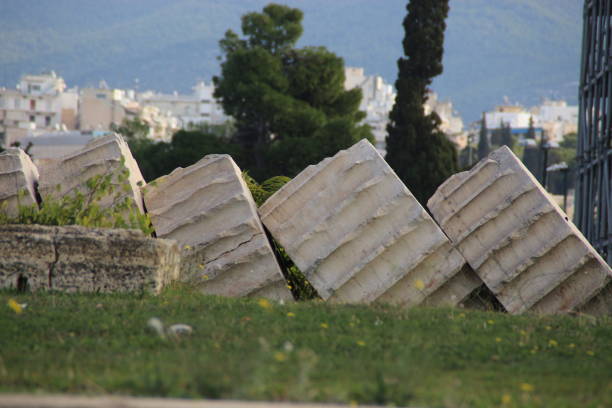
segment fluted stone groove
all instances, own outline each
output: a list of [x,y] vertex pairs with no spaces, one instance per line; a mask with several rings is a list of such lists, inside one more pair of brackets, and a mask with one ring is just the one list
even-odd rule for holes
[[140,230],[110,229],[95,229],[78,226],[9,225],[0,225],[0,288],[15,288],[20,277],[26,279],[31,290],[50,289],[71,292],[113,292],[144,291],[158,293],[164,286],[178,279],[180,260],[178,245],[174,241],[145,237]]
[[[510,149],[504,146],[492,153],[475,166],[472,170],[454,175],[441,185],[428,202],[428,207],[442,228],[475,271],[508,311],[516,314],[531,310],[541,313],[552,313],[578,311],[590,304],[599,304],[596,298],[606,293],[603,289],[607,287],[612,278],[612,272],[610,268],[556,204]],[[596,310],[606,309],[599,306],[590,308]]]
[[[111,207],[116,200],[128,197],[142,214],[144,210],[140,189],[145,183],[139,168],[127,144],[119,134],[112,134],[92,140],[80,150],[69,154],[54,162],[43,166],[40,170],[41,175],[38,189],[43,200],[48,196],[58,198],[72,194],[77,191],[85,192],[84,183],[94,176],[111,174],[113,183],[119,196],[115,199],[114,194],[105,196],[99,203],[101,207]],[[129,175],[126,181],[120,185],[118,178],[121,172],[128,169]]]
[[200,289],[203,293],[227,296],[262,296],[277,300],[292,300],[291,295],[257,214],[256,206],[237,166],[229,155],[208,155],[197,163],[186,168],[179,168],[149,184],[143,191],[145,203],[158,237],[175,239],[180,243],[182,256],[181,279]]
[[10,217],[16,217],[19,211],[19,206],[29,206],[37,203],[36,194],[36,185],[38,184],[39,176],[38,170],[28,155],[21,148],[10,148],[0,154],[0,212],[4,212]]
[[465,261],[433,220],[399,179],[377,151],[366,139],[350,148],[307,168],[268,199],[259,209],[260,218],[272,235],[285,249],[296,265],[325,300],[342,303],[368,303],[376,301],[412,306],[427,302],[431,304],[457,305],[483,282],[468,269],[464,269]]

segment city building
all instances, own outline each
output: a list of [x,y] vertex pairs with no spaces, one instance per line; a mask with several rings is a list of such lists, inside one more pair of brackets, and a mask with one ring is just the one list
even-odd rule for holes
[[492,111],[485,113],[487,128],[490,131],[500,128],[502,123],[511,125],[512,133],[516,134],[520,137],[527,134],[531,119],[537,134],[543,133],[548,140],[554,142],[560,142],[567,133],[577,132],[578,114],[578,106],[568,106],[566,101],[562,100],[544,100],[541,105],[535,106],[529,109],[519,105],[506,105],[498,106]]
[[559,142],[563,140],[563,136],[570,133],[576,133],[578,128],[578,106],[568,106],[566,101],[562,100],[545,100],[542,104],[531,109],[531,112],[537,119],[538,124],[550,139],[554,141]]
[[[359,108],[367,114],[364,123],[369,124],[376,141],[376,147],[384,156],[386,153],[386,143],[388,116],[393,107],[396,95],[392,86],[385,83],[381,76],[365,76],[363,68],[347,67],[345,71],[345,89],[352,89],[358,86],[362,91],[363,97]],[[463,121],[454,109],[451,101],[441,101],[435,93],[428,93],[428,99],[424,106],[425,114],[435,111],[440,118],[441,122],[440,128],[455,145],[460,149],[464,148],[467,144],[467,134],[464,130]]]
[[23,75],[15,89],[0,88],[0,145],[8,146],[34,132],[49,131],[64,129],[75,129],[77,125],[78,101],[78,91],[74,89],[66,90],[66,85],[63,79],[53,71],[37,75]]
[[214,85],[199,81],[193,88],[192,94],[180,94],[177,92],[170,94],[157,93],[152,91],[141,93],[137,96],[138,101],[143,105],[147,105],[156,107],[163,112],[167,112],[171,115],[175,116],[179,121],[179,127],[183,128],[187,128],[194,125],[204,124],[222,124],[231,119],[224,112],[221,105],[214,99]]
[[368,124],[371,128],[376,141],[376,147],[384,156],[386,153],[386,144],[385,140],[387,134],[386,127],[389,121],[388,116],[392,108],[395,101],[395,93],[392,86],[385,83],[382,77],[378,76],[365,76],[363,68],[351,67],[345,67],[345,82],[344,87],[348,90],[358,87],[362,90],[363,97],[359,109],[367,114],[364,123]]
[[102,81],[98,88],[84,88],[80,94],[79,117],[79,128],[84,131],[106,131],[120,125],[126,120],[141,119],[149,125],[149,138],[161,141],[169,141],[173,133],[180,128],[180,121],[169,112],[152,105],[138,103],[135,92],[131,90],[111,89]]

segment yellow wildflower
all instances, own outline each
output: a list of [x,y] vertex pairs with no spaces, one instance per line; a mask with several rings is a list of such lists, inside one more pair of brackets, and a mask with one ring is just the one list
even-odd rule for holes
[[530,392],[534,391],[534,386],[528,383],[523,383],[520,385],[520,389],[524,392]]
[[499,343],[503,341],[502,340],[500,337],[496,337],[495,340],[495,342]]
[[586,354],[590,356],[594,356],[595,354],[592,350],[588,350],[587,352],[586,350]]
[[258,305],[264,309],[270,309],[272,306],[270,302],[266,299],[264,298],[262,298],[258,300]]
[[520,330],[520,335],[525,336],[527,335],[527,332],[524,330]]
[[8,303],[9,308],[11,308],[16,314],[20,314],[24,311],[23,310],[22,306],[13,299],[9,299],[7,305]]
[[486,322],[490,325],[493,325],[495,323],[494,320],[489,320]]
[[358,346],[363,347],[367,344],[362,340],[358,340],[356,343]]
[[322,323],[321,322],[320,327],[324,329],[328,329],[329,327],[330,326],[326,323]]
[[550,339],[548,343],[549,347],[556,347],[558,346],[558,342],[556,340],[552,339]]
[[568,347],[573,349],[574,347],[575,349],[575,344],[574,343],[570,343],[568,346]]
[[414,282],[414,286],[419,290],[423,290],[425,287],[425,285],[423,281],[419,279],[418,279]]
[[274,359],[279,362],[283,362],[286,361],[287,357],[285,353],[279,351],[274,354]]
[[289,317],[295,317],[295,313],[291,312],[288,312],[287,315]]
[[501,403],[502,405],[506,405],[510,403],[512,399],[510,395],[508,394],[503,394],[501,399]]

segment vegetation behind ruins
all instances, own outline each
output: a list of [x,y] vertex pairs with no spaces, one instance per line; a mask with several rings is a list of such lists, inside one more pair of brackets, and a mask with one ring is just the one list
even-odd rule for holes
[[[381,305],[365,306],[333,305],[317,301],[279,304],[261,299],[236,299],[205,296],[183,287],[172,287],[158,296],[131,294],[66,294],[50,292],[22,293],[0,290],[0,392],[24,392],[143,395],[173,397],[266,400],[318,401],[409,406],[454,407],[599,407],[612,406],[612,391],[610,387],[612,322],[609,317],[598,320],[588,316],[513,316],[499,313],[451,309],[418,308],[407,310]],[[182,322],[193,327],[193,335],[163,339],[147,328],[147,320],[157,316],[166,326]]]

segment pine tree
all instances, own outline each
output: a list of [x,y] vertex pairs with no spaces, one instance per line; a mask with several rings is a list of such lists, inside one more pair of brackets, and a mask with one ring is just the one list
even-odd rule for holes
[[407,14],[403,23],[405,34],[403,45],[405,56],[398,60],[399,74],[396,82],[397,96],[390,117],[390,122],[387,128],[388,134],[386,139],[387,151],[386,160],[419,201],[424,204],[439,185],[457,170],[457,154],[454,146],[439,129],[440,120],[436,112],[426,115],[424,109],[429,85],[434,77],[442,73],[443,69],[442,63],[445,23],[449,8],[449,0],[411,0],[407,6]]
[[480,160],[488,156],[490,152],[490,143],[488,137],[487,127],[485,113],[483,112],[481,123],[481,127],[479,136],[478,149],[478,156],[479,160]]
[[213,78],[216,87],[215,96],[220,99],[225,112],[236,120],[236,133],[232,139],[244,149],[243,159],[239,164],[250,171],[250,175],[261,180],[279,174],[294,176],[307,166],[350,146],[363,138],[372,138],[370,128],[360,123],[365,115],[359,108],[362,94],[360,89],[344,90],[344,62],[341,58],[323,47],[294,48],[303,31],[302,24],[303,13],[298,9],[272,3],[259,12],[248,13],[242,17],[242,38],[229,29],[220,43],[222,53],[221,74]]

